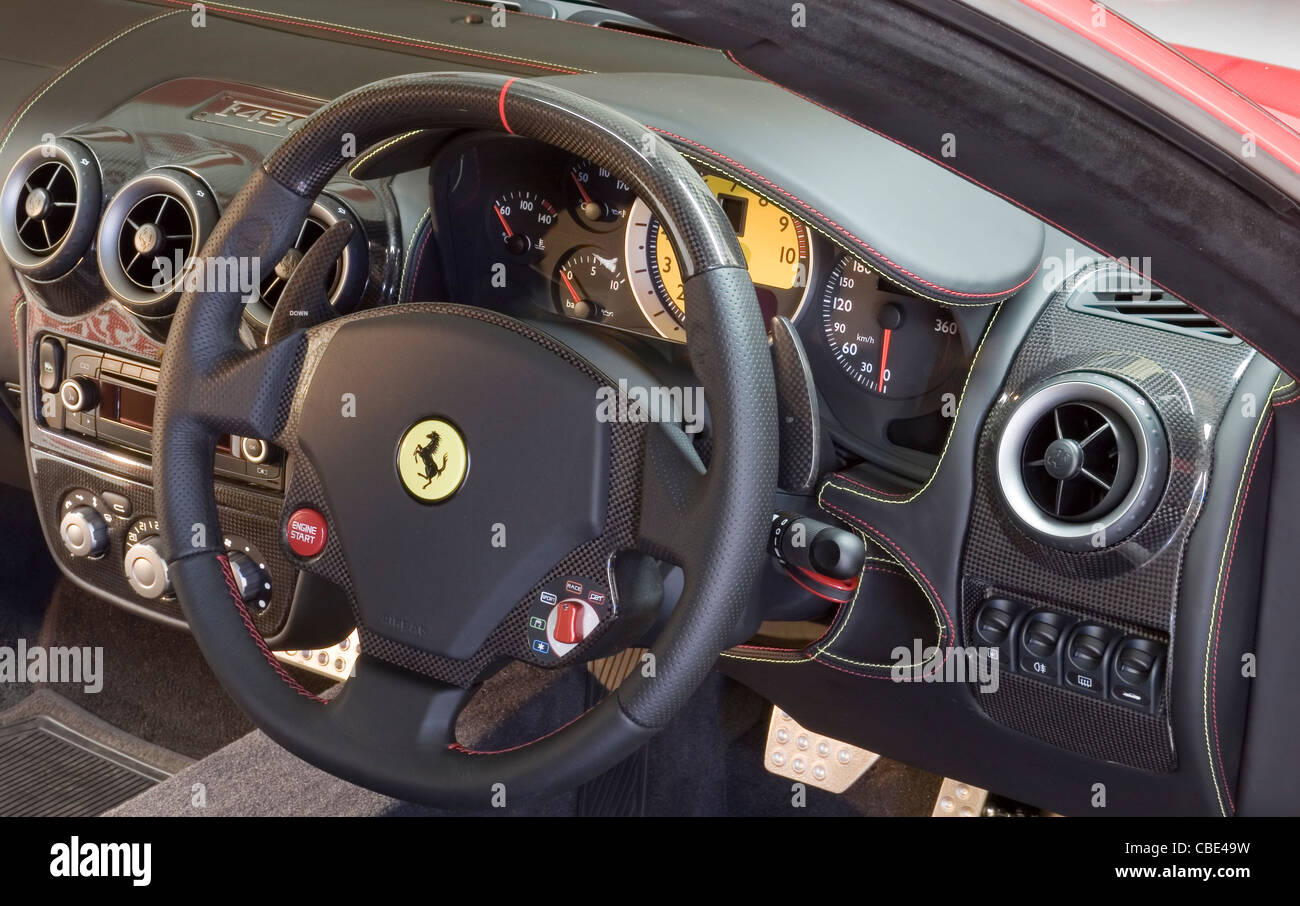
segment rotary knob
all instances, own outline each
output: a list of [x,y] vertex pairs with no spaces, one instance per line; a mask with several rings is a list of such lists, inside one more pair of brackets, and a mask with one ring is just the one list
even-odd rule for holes
[[245,604],[253,605],[259,610],[264,610],[269,603],[271,595],[271,583],[269,575],[263,566],[246,553],[235,551],[228,555],[231,570],[241,597]]
[[59,528],[61,538],[69,554],[74,557],[99,557],[106,551],[109,541],[107,527],[104,517],[91,506],[81,505],[69,509],[63,516]]
[[74,412],[80,412],[94,408],[98,401],[98,388],[94,381],[81,377],[71,377],[64,380],[60,386],[59,394],[64,407],[68,410]]
[[124,571],[131,588],[140,596],[149,599],[159,598],[170,592],[170,585],[167,564],[162,553],[160,536],[151,535],[143,538],[129,547],[124,558]]

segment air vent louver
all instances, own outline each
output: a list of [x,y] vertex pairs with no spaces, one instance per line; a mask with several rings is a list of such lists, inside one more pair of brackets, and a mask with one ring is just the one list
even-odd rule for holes
[[1086,521],[1113,508],[1129,490],[1136,468],[1136,451],[1131,432],[1115,414],[1102,406],[1084,403],[1063,403],[1045,413],[1029,431],[1021,453],[1021,475],[1030,498],[1048,516],[1072,522]]
[[172,281],[180,272],[177,262],[182,265],[196,253],[196,226],[184,203],[173,194],[161,193],[145,197],[130,208],[124,216],[124,225],[118,235],[118,256],[125,275],[140,290],[148,292],[164,292],[169,289],[169,282],[160,282],[170,274]]
[[45,255],[52,251],[66,236],[71,228],[77,205],[76,180],[70,168],[61,161],[53,160],[36,168],[22,184],[15,215],[17,234],[25,247],[35,255]]
[[1168,451],[1163,427],[1150,402],[1128,384],[1101,373],[1075,372],[1056,377],[1034,388],[1019,401],[1003,426],[996,453],[997,485],[1012,516],[1035,538],[1054,547],[1080,551],[1109,547],[1127,538],[1147,519],[1162,493],[1168,470]]
[[18,159],[0,191],[0,239],[10,260],[18,270],[36,279],[53,279],[68,273],[84,255],[99,215],[100,183],[97,164],[84,146],[67,139],[58,139],[29,149]]
[[258,297],[245,307],[245,316],[251,326],[264,332],[269,324],[272,314],[294,270],[305,254],[332,225],[346,219],[353,227],[352,235],[330,274],[326,288],[331,304],[341,313],[352,310],[361,299],[368,277],[368,246],[363,229],[348,205],[326,192],[314,203],[291,248],[269,273],[263,271]]
[[107,287],[134,312],[145,317],[165,317],[173,312],[186,266],[199,252],[219,217],[209,188],[184,171],[160,168],[133,178],[122,187],[107,206],[98,231],[99,270]]
[[[264,276],[260,288],[260,298],[269,308],[274,309],[296,264],[313,244],[323,235],[327,228],[326,224],[316,217],[309,217],[304,222],[291,250],[269,274]],[[335,267],[330,276],[328,286],[331,294],[336,290],[340,275],[341,260]]]
[[1212,319],[1179,300],[1157,289],[1140,291],[1082,291],[1070,300],[1069,307],[1077,311],[1183,334],[1200,337],[1224,343],[1240,343],[1239,339]]

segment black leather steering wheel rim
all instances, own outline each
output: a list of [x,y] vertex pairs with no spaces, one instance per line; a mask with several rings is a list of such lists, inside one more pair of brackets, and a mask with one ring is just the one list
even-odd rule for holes
[[647,432],[639,526],[641,549],[684,566],[684,594],[653,646],[654,675],[638,672],[586,714],[541,740],[500,753],[470,753],[454,743],[454,719],[466,692],[363,655],[355,677],[326,705],[294,683],[263,642],[240,599],[223,552],[212,483],[215,440],[227,433],[275,439],[287,428],[300,380],[310,379],[310,336],[299,330],[275,345],[249,352],[236,341],[242,305],[237,292],[191,291],[182,296],[163,359],[155,429],[156,503],[173,584],[193,634],[220,681],[255,724],[295,754],[350,781],[402,798],[443,806],[486,805],[499,783],[514,796],[576,786],[628,756],[668,722],[707,674],[748,602],[761,567],[775,489],[777,437],[775,392],[764,324],[738,243],[714,198],[688,163],[663,139],[621,114],[553,85],[481,74],[408,75],[363,86],[322,108],[270,155],[228,207],[200,255],[280,260],[323,185],[346,161],[345,148],[363,149],[409,129],[454,127],[500,130],[545,141],[620,174],[659,216],[678,252],[687,300],[686,325],[691,363],[706,392],[712,423],[712,459],[706,473],[692,472],[689,451],[661,432]]

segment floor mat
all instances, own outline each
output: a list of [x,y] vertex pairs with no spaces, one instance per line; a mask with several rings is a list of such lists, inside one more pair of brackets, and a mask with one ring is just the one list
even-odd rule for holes
[[187,764],[189,760],[124,734],[48,690],[39,691],[0,716],[0,816],[48,816],[81,817],[98,815],[164,780]]

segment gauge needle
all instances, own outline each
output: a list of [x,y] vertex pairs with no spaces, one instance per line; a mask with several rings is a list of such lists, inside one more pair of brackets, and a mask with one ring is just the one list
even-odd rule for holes
[[882,351],[880,365],[879,382],[883,391],[884,383],[886,380],[886,372],[892,329],[886,329],[883,331],[882,346]]
[[507,238],[513,237],[513,232],[501,211],[499,205],[494,204],[493,208],[505,231]]
[[560,274],[562,281],[568,290],[573,299],[576,304],[581,304],[583,301],[576,288],[568,276],[562,270]]
[[592,200],[575,171],[571,170],[570,173],[572,179],[575,183],[582,198],[585,203],[590,204]]

